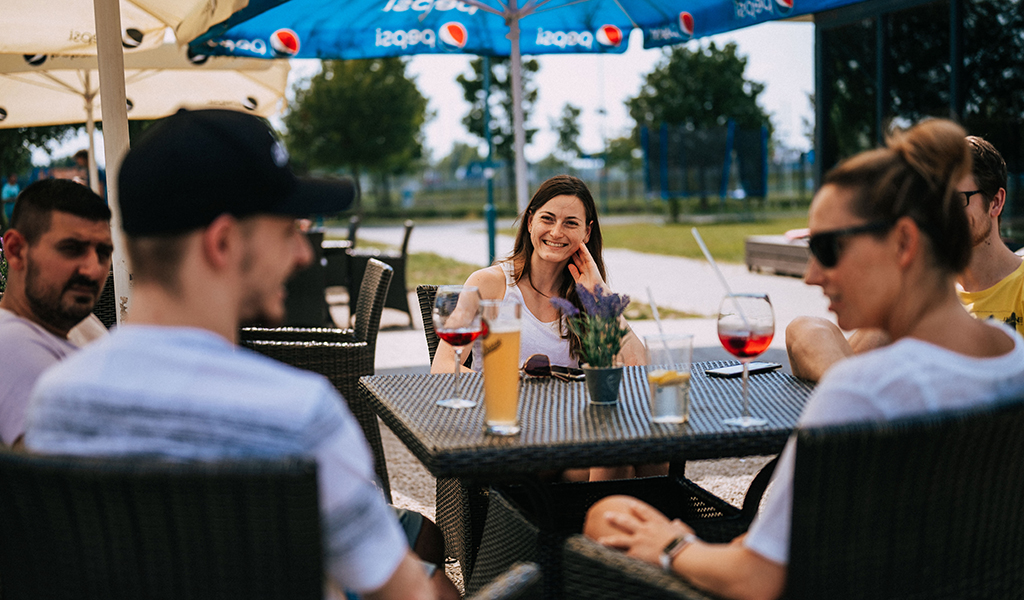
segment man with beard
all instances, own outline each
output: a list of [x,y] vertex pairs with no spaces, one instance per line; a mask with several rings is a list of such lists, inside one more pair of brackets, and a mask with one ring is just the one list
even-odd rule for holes
[[458,598],[458,591],[441,570],[417,561],[410,546],[419,547],[428,524],[421,518],[404,530],[377,487],[370,452],[361,429],[334,387],[324,377],[280,363],[236,345],[239,325],[256,322],[272,326],[283,321],[286,279],[313,259],[312,249],[297,225],[297,218],[340,212],[351,203],[355,192],[353,181],[300,179],[290,170],[287,152],[266,124],[252,115],[226,110],[181,111],[152,126],[128,152],[119,172],[119,200],[127,252],[133,268],[133,300],[128,324],[63,361],[41,377],[33,393],[26,421],[25,446],[32,452],[95,456],[160,455],[176,461],[305,456],[317,460],[327,580],[367,598]]
[[[972,158],[972,172],[959,182],[954,200],[963,202],[970,226],[972,249],[969,265],[957,276],[957,292],[961,302],[972,315],[979,318],[1000,320],[1024,335],[1024,261],[1004,244],[999,234],[1001,215],[1005,207],[1008,174],[1005,160],[992,144],[977,136],[967,136]],[[786,331],[786,341],[793,375],[817,382],[829,367],[843,358],[889,344],[888,338],[881,331],[866,329],[857,330],[848,340],[836,325],[826,319],[815,317],[799,317],[791,322]]]
[[7,285],[0,304],[0,437],[9,447],[20,443],[24,430],[25,412],[32,388],[42,371],[78,349],[68,339],[69,331],[89,316],[101,292],[111,266],[112,242],[109,221],[112,214],[103,200],[86,187],[69,180],[43,180],[28,186],[19,196],[13,212],[11,227],[3,236],[4,252],[9,265]]

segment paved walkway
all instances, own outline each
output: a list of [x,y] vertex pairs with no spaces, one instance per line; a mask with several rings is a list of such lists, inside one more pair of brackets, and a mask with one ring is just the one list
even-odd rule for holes
[[[646,254],[624,249],[606,249],[604,253],[609,286],[617,292],[627,294],[638,301],[647,302],[647,286],[651,289],[657,305],[704,316],[705,318],[666,320],[663,325],[666,332],[695,334],[695,361],[732,358],[721,347],[717,338],[715,318],[723,290],[710,265],[702,260]],[[806,285],[798,278],[747,272],[745,265],[721,264],[722,271],[734,292],[766,292],[772,300],[776,315],[776,336],[763,358],[787,364],[784,335],[786,325],[798,315],[814,315],[834,319],[827,310],[828,303],[820,288]],[[412,234],[409,249],[412,253],[429,252],[483,267],[487,265],[487,228],[482,220],[417,225]],[[376,368],[378,373],[401,372],[425,372],[429,368],[426,347],[418,314],[414,316],[414,329],[408,329],[404,313],[392,314],[389,309],[385,314],[378,343]],[[365,226],[359,229],[359,238],[399,246],[403,233],[403,227],[377,227]],[[499,258],[512,250],[515,230],[511,219],[498,222],[496,247]],[[654,321],[635,321],[631,325],[639,336],[658,333]],[[629,217],[611,217],[608,222],[638,219]],[[419,311],[411,289],[413,313]],[[344,237],[348,232],[339,230],[335,234]]]

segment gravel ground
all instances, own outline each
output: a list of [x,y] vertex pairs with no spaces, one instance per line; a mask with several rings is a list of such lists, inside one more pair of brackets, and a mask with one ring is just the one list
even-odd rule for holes
[[[435,479],[382,422],[381,430],[394,504],[400,507],[417,511],[433,520],[435,516]],[[689,461],[686,466],[687,477],[735,506],[741,506],[749,483],[759,470],[772,457],[744,457],[746,458],[697,461]],[[465,590],[457,561],[446,564],[446,573],[461,590]]]

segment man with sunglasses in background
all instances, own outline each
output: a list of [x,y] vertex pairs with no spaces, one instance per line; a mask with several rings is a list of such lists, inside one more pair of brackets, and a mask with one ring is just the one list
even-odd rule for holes
[[[964,204],[970,226],[972,247],[971,262],[958,277],[957,292],[966,309],[976,317],[1000,319],[1024,335],[1024,261],[1004,244],[999,233],[1001,217],[1006,202],[1007,168],[1004,159],[992,144],[977,136],[967,136],[973,160],[972,173],[959,182],[957,199]],[[848,340],[834,323],[821,317],[797,317],[786,329],[786,343],[793,375],[817,382],[829,367],[843,358],[889,344],[889,338],[880,331],[866,329],[856,330]],[[812,237],[810,244],[813,257],[826,268],[832,267],[840,260],[844,238],[869,232],[866,226],[840,231],[823,233]]]

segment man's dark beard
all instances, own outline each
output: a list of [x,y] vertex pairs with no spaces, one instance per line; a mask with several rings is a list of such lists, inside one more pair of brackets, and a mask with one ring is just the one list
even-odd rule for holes
[[[37,273],[31,264],[26,274],[26,297],[33,312],[41,321],[56,329],[63,330],[69,330],[85,319],[92,310],[101,288],[101,284],[82,275],[76,275],[69,279],[55,298],[49,298],[33,289]],[[86,304],[76,303],[65,309],[61,303],[64,293],[73,286],[82,286],[94,291],[93,301]]]

